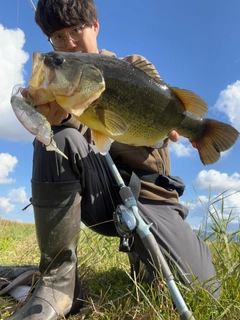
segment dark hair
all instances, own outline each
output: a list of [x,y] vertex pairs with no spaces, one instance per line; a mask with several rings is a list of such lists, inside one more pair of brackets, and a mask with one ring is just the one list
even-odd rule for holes
[[35,20],[45,35],[49,36],[55,32],[55,31],[82,23],[91,26],[93,25],[94,21],[98,19],[97,9],[95,5],[93,0],[38,0],[35,15]]

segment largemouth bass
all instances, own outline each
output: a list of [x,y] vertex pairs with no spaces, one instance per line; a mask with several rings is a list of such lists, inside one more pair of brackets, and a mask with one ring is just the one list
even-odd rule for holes
[[62,108],[92,129],[95,143],[101,153],[107,153],[113,140],[135,146],[141,146],[160,147],[162,142],[173,129],[183,136],[189,139],[198,150],[200,158],[204,165],[211,164],[218,160],[221,152],[231,148],[239,136],[239,132],[228,124],[211,119],[203,119],[208,109],[207,104],[197,95],[191,91],[169,86],[162,80],[156,77],[146,61],[138,61],[132,64],[123,60],[99,54],[70,53],[54,52],[43,54],[35,52],[33,56],[32,75],[29,81],[28,92],[36,105],[47,103],[56,100]]

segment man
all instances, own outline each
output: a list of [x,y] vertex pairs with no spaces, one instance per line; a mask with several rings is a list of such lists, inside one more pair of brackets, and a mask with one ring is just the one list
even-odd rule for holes
[[[57,145],[67,155],[68,161],[55,152],[47,152],[44,146],[35,139],[34,144],[33,168],[32,177],[32,202],[34,209],[36,232],[41,254],[40,269],[42,277],[27,303],[8,319],[52,320],[78,312],[82,305],[82,293],[77,274],[77,259],[76,252],[80,228],[80,221],[97,232],[107,236],[118,236],[113,221],[113,212],[121,201],[116,184],[103,156],[99,154],[92,142],[91,131],[63,110],[56,102],[35,107],[46,116],[52,127]],[[188,213],[187,208],[179,204],[177,191],[160,184],[145,181],[140,173],[141,189],[138,201],[139,210],[145,221],[153,224],[151,229],[158,243],[163,250],[169,263],[177,273],[181,281],[187,285],[197,278],[201,283],[215,276],[211,253],[206,244],[195,235],[188,224],[184,221]],[[92,0],[39,0],[35,16],[36,21],[56,51],[94,53],[102,53],[114,56],[116,55],[103,49],[99,52],[97,44],[99,25],[96,8]],[[170,175],[170,163],[168,148],[156,149],[145,147],[134,147],[114,142],[111,147],[110,154],[119,168],[124,179],[128,185],[132,171]],[[139,260],[144,263],[149,274],[149,279],[153,280],[155,273],[150,258],[139,237],[135,236],[129,252],[132,269],[138,270]],[[174,131],[168,135],[172,142],[178,140],[178,134]],[[139,56],[130,56],[125,59],[130,63],[139,58]],[[209,290],[215,291],[218,286],[213,284]]]

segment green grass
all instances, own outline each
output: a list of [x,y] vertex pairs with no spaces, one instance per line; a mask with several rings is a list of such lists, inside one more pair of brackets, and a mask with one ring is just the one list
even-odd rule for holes
[[[144,320],[157,319],[172,320],[179,319],[179,315],[174,307],[171,297],[164,281],[159,278],[159,286],[153,288],[145,284],[141,284],[130,278],[130,270],[127,255],[118,251],[119,240],[115,238],[104,237],[84,228],[81,232],[78,250],[79,265],[78,269],[82,282],[85,299],[84,307],[79,314],[70,317],[71,320],[83,319],[104,320],[132,320]],[[233,235],[227,233],[227,226],[231,220],[231,216],[224,220],[224,203],[220,212],[215,207],[216,201],[210,205],[212,211],[207,212],[211,221],[212,230],[215,240],[209,243],[212,251],[217,273],[221,283],[222,291],[221,298],[217,300],[199,285],[194,292],[178,283],[177,284],[188,307],[192,310],[196,320],[236,320],[240,318],[240,244],[232,241]],[[39,254],[35,234],[34,225],[8,222],[0,219],[0,248],[1,264],[39,264]],[[8,297],[0,298],[0,320],[4,319],[16,308],[16,303]],[[221,197],[220,201],[225,201]]]

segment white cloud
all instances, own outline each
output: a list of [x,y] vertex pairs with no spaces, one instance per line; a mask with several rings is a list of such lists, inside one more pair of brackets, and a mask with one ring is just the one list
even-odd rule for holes
[[205,230],[206,225],[215,224],[214,218],[222,225],[223,220],[228,221],[228,230],[234,230],[239,229],[240,215],[240,191],[236,192],[228,192],[221,194],[214,194],[210,193],[209,196],[201,195],[196,198],[190,203],[185,203],[182,200],[181,203],[189,208],[189,215],[188,220],[196,220],[201,222],[201,227]]
[[194,182],[194,185],[201,190],[207,191],[209,195],[200,195],[200,191],[196,191],[198,197],[191,202],[186,205],[189,207],[191,217],[196,217],[201,218],[204,225],[206,221],[206,217],[208,217],[208,223],[213,221],[208,211],[209,209],[214,217],[218,220],[218,215],[220,219],[225,219],[234,218],[230,224],[234,229],[238,228],[239,221],[240,217],[240,174],[237,172],[231,175],[224,173],[211,169],[210,171],[202,170],[197,176]]
[[18,161],[16,157],[11,155],[7,153],[0,153],[0,184],[9,184],[15,182],[15,180],[11,178],[8,178],[9,173],[13,172]]
[[188,139],[187,139],[183,137],[179,137],[181,138],[177,141],[179,142],[171,143],[169,146],[169,151],[175,155],[175,156],[180,157],[189,157],[195,154],[196,153],[196,149],[193,148]]
[[239,115],[240,95],[240,80],[237,80],[236,82],[227,86],[227,88],[221,91],[217,100],[214,106],[214,108],[221,112],[222,112],[227,116],[229,120],[236,129],[240,130],[240,119]]
[[229,189],[231,189],[231,193],[233,191],[240,190],[240,174],[236,172],[230,176],[226,173],[223,173],[212,169],[208,171],[204,170],[200,171],[195,180],[194,183],[197,187],[203,190],[210,190],[213,192],[223,192]]
[[22,49],[25,42],[25,37],[23,31],[19,29],[12,30],[6,29],[0,23],[0,37],[1,41],[0,52],[0,79],[2,79],[0,89],[0,110],[1,114],[0,121],[0,138],[3,138],[13,140],[32,140],[33,136],[22,126],[14,114],[10,103],[10,99],[13,88],[15,85],[19,84],[24,86],[24,65],[29,58],[29,55]]
[[25,187],[20,187],[17,189],[11,189],[8,194],[8,195],[11,200],[10,200],[12,204],[25,204],[29,202],[29,200],[25,191]]
[[6,198],[0,197],[0,212],[1,214],[5,213],[9,213],[13,211],[15,206],[15,205],[10,203],[10,198]]
[[9,213],[14,211],[16,205],[21,204],[21,205],[30,203],[29,202],[29,200],[25,191],[25,187],[20,187],[17,189],[13,189],[9,190],[7,197],[0,197],[0,213],[3,214]]

